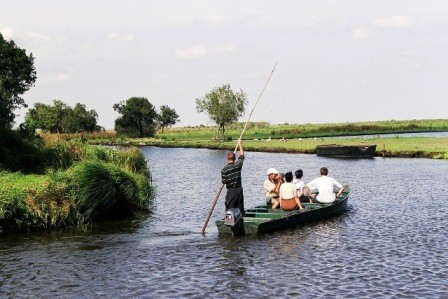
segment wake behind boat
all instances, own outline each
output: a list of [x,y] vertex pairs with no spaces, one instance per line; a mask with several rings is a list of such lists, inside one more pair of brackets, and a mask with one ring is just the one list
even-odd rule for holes
[[347,208],[347,204],[350,192],[349,186],[345,186],[343,193],[332,204],[302,203],[304,210],[284,211],[280,209],[268,209],[266,205],[259,206],[246,210],[244,217],[239,216],[238,213],[227,213],[225,219],[216,221],[219,234],[236,236],[243,235],[250,235],[294,227],[304,223],[321,220],[331,216],[343,213]]

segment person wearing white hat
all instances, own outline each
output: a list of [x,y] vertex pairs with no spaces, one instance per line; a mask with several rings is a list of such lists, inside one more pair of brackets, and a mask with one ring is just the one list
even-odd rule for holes
[[274,168],[269,168],[267,171],[267,178],[264,182],[264,188],[266,199],[266,203],[268,207],[269,208],[276,209],[279,205],[278,196],[279,198],[279,191],[282,181],[282,175]]

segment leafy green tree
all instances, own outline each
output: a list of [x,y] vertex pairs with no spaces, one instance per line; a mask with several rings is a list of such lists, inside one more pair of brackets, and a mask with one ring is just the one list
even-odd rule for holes
[[122,101],[112,106],[114,110],[121,114],[121,116],[115,120],[115,130],[120,134],[139,137],[153,137],[157,126],[158,114],[154,106],[149,102],[147,98],[141,97],[132,97],[125,101]]
[[48,105],[41,103],[36,103],[33,108],[28,111],[25,117],[25,122],[28,124],[33,124],[37,128],[54,133],[62,133],[66,132],[64,128],[64,121],[70,113],[70,107],[65,104],[59,100],[54,100],[52,105]]
[[40,129],[54,133],[65,133],[88,132],[96,131],[100,129],[97,125],[97,118],[98,116],[95,110],[87,111],[85,105],[77,103],[73,109],[71,107],[59,100],[54,100],[52,105],[48,105],[40,103],[36,103],[33,108],[29,109],[25,117],[26,128]]
[[171,108],[166,105],[162,105],[160,108],[160,114],[159,112],[158,122],[163,134],[164,127],[171,126],[175,124],[179,121],[179,117],[175,110]]
[[15,117],[14,110],[21,107],[26,107],[24,99],[20,96],[32,87],[36,79],[36,73],[34,65],[34,58],[32,54],[27,55],[25,50],[17,47],[13,40],[8,41],[3,38],[2,34],[0,34],[0,131],[11,128]]
[[98,115],[95,110],[87,111],[86,106],[83,104],[77,103],[74,108],[70,110],[68,116],[65,120],[66,131],[71,133],[78,132],[90,132],[97,131],[100,129],[97,125],[97,121]]
[[244,114],[247,101],[246,94],[241,90],[236,92],[232,91],[229,84],[222,85],[224,86],[214,88],[211,92],[207,93],[203,98],[196,98],[196,109],[198,113],[204,112],[207,113],[212,122],[218,125],[218,138],[225,138],[225,126],[237,121]]

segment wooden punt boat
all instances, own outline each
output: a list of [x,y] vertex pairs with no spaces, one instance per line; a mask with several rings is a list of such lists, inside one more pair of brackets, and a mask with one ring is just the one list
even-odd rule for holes
[[[338,197],[334,203],[328,204],[306,203],[301,204],[306,208],[303,210],[285,211],[278,209],[268,209],[266,205],[253,208],[246,210],[239,229],[226,224],[224,220],[217,220],[216,223],[219,234],[236,236],[241,235],[251,235],[284,229],[294,227],[304,223],[321,220],[331,216],[343,213],[347,208],[347,204],[350,192],[349,186],[346,186],[343,193]],[[241,230],[244,228],[243,233]]]
[[316,154],[320,156],[336,157],[345,158],[372,158],[376,150],[376,145],[358,145],[360,146],[355,145],[351,146],[352,145],[346,145],[329,144],[325,145],[320,145],[316,146]]

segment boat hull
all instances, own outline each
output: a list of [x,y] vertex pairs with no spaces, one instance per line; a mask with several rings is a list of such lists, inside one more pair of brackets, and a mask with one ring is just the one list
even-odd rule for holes
[[343,158],[371,158],[374,156],[376,149],[376,145],[347,146],[343,145],[330,144],[328,145],[322,145],[316,146],[316,154],[320,156],[338,157]]
[[[243,218],[244,228],[244,232],[246,235],[250,235],[263,233],[280,230],[297,226],[301,224],[320,220],[343,213],[347,209],[347,205],[350,191],[348,185],[342,194],[333,204],[320,204],[302,203],[306,210],[284,211],[277,209],[269,209],[265,206],[261,206],[246,210],[245,218]],[[224,220],[218,220],[216,223],[218,229],[218,233],[224,235],[232,235],[237,236],[231,226],[225,225]]]

